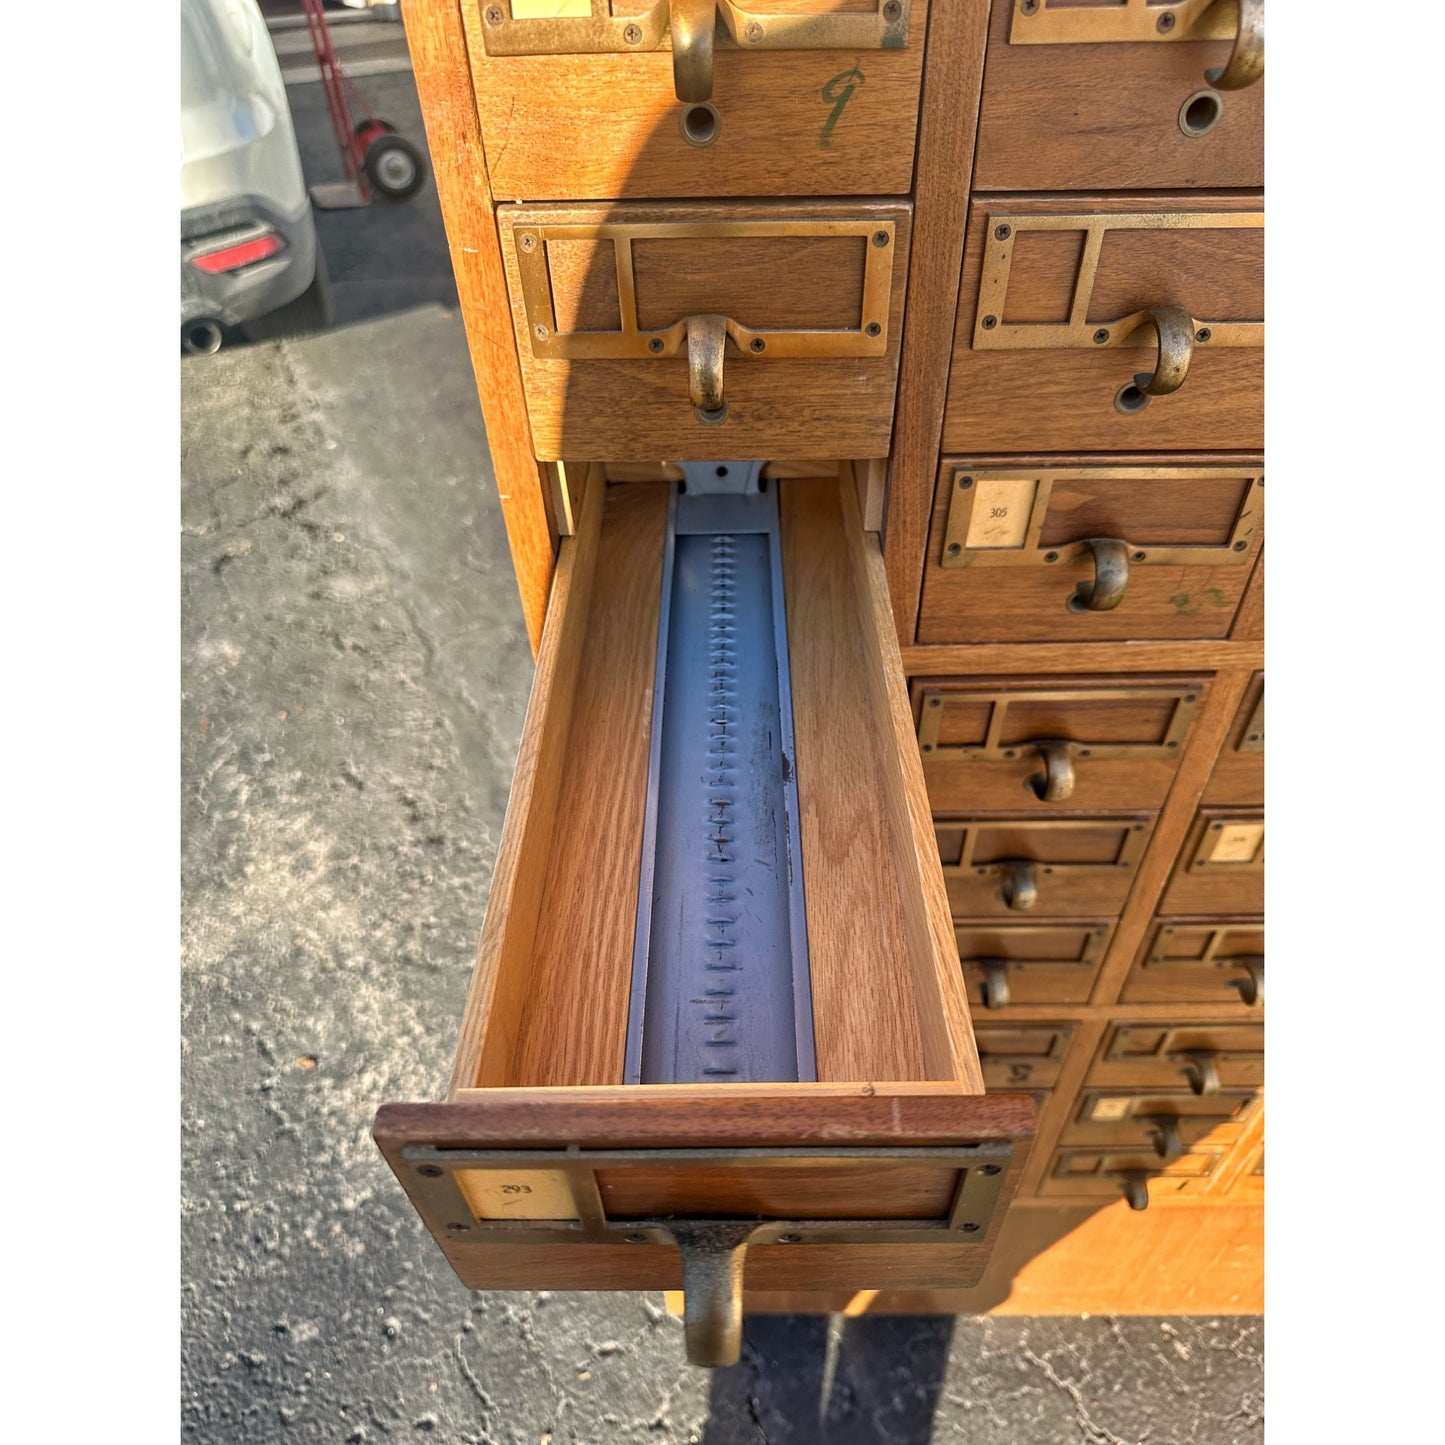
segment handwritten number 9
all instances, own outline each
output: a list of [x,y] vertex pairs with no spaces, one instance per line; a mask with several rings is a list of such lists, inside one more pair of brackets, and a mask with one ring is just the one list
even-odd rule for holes
[[820,132],[820,148],[831,148],[831,135],[845,107],[858,85],[865,83],[866,77],[856,66],[835,76],[826,83],[820,92],[822,99],[833,107]]

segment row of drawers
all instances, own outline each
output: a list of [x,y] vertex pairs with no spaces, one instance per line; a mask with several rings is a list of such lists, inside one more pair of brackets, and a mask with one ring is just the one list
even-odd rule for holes
[[[658,0],[463,0],[474,82],[494,191],[498,196],[551,198],[902,194],[911,188],[928,0],[724,0],[719,4]],[[1237,8],[1207,0],[1119,0],[1111,6],[1082,6],[1062,0],[993,0],[979,113],[974,183],[977,190],[1064,190],[1085,176],[1098,187],[1257,186],[1263,184],[1263,86],[1250,84],[1262,71],[1262,3],[1248,0],[1241,39]],[[973,123],[972,98],[958,97],[959,128]],[[988,0],[967,0],[980,15]]]

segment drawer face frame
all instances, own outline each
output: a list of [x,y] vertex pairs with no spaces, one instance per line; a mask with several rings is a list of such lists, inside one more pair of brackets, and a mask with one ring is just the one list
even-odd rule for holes
[[[955,937],[959,944],[961,966],[972,996],[979,997],[987,1009],[1000,1012],[1011,1003],[1087,1004],[1113,931],[1113,923],[1100,921],[1075,923],[1059,922],[1028,924],[962,922],[955,920]],[[1029,938],[1038,935],[1077,935],[1080,945],[1077,957],[1068,960],[1047,955],[1031,958],[1026,955]],[[1007,941],[1007,953],[1002,949],[989,954],[965,951],[964,937],[971,932],[989,933]],[[1002,1001],[996,991],[1000,976],[1007,991]]]
[[[1220,467],[1123,467],[1029,468],[982,468],[954,467],[939,564],[943,568],[1066,565],[1092,556],[1094,538],[1044,546],[1040,540],[1048,519],[1050,502],[1055,484],[1096,479],[1185,483],[1193,479],[1219,477]],[[1196,544],[1132,544],[1124,537],[1130,566],[1197,566],[1252,565],[1257,551],[1255,541],[1262,533],[1264,510],[1263,471],[1250,475],[1228,538],[1216,546]],[[1027,521],[1014,521],[1012,534],[1001,541],[980,540],[981,525],[975,528],[974,513],[982,507],[993,511],[999,505],[1008,512],[1027,506]],[[1007,498],[1001,505],[991,501],[994,495]]]
[[[583,0],[567,14],[516,16],[517,0],[484,0],[481,32],[486,53],[495,56],[530,56],[568,54],[636,54],[673,46],[668,0],[657,0],[630,13],[612,15],[609,0]],[[767,3],[743,5],[734,0],[719,0],[712,6],[714,27],[708,46],[757,50],[836,49],[864,50],[904,48],[907,44],[910,0],[878,0],[872,13],[826,13],[770,12]],[[563,8],[555,3],[549,7],[553,12]]]
[[[1013,1024],[975,1025],[975,1039],[980,1043],[979,1056],[985,1082],[990,1089],[1006,1088],[1010,1090],[1052,1089],[1056,1083],[1075,1030],[1071,1024],[1036,1023],[1029,1021]],[[1047,1052],[1039,1053],[993,1052],[982,1046],[990,1040],[1004,1033],[1049,1036]],[[996,1073],[1007,1070],[1006,1078],[990,1080],[990,1072]]]
[[[1169,917],[1155,919],[1140,955],[1123,985],[1120,997],[1122,1003],[1159,1002],[1226,1002],[1237,998],[1243,1007],[1262,1006],[1264,959],[1263,919],[1258,917],[1237,919]],[[1192,956],[1168,954],[1167,942],[1181,932],[1199,936],[1199,951]],[[1232,940],[1237,934],[1259,934],[1258,947],[1253,950]]]
[[[1138,311],[1117,317],[1089,319],[1090,304],[1105,237],[1111,231],[1245,230],[1263,228],[1264,212],[1165,211],[1058,214],[1018,214],[984,206],[987,212],[986,238],[972,340],[974,350],[1063,349],[1091,351],[1154,345],[1157,333],[1150,311]],[[1012,257],[1019,234],[1073,231],[1084,234],[1084,247],[1075,277],[1068,320],[1058,322],[1009,322],[1005,319]],[[1193,344],[1210,350],[1236,347],[1261,348],[1264,343],[1264,319],[1241,321],[1193,317]]]
[[[1213,1096],[1197,1096],[1187,1091],[1163,1090],[1107,1090],[1089,1088],[1081,1089],[1075,1109],[1061,1131],[1058,1142],[1061,1147],[1097,1148],[1111,1150],[1155,1147],[1148,1135],[1162,1119],[1172,1120],[1181,1143],[1191,1146],[1232,1148],[1244,1127],[1262,1105],[1262,1095],[1257,1089],[1232,1089]],[[1143,1136],[1135,1140],[1107,1136],[1113,1128],[1123,1132],[1133,1124]],[[1108,1107],[1108,1117],[1099,1117],[1096,1112],[1102,1106]],[[1189,1103],[1203,1107],[1186,1108]]]
[[[1263,1024],[1255,1021],[1188,1022],[1176,1020],[1164,1021],[1122,1020],[1111,1024],[1085,1079],[1084,1088],[1117,1092],[1122,1091],[1176,1089],[1206,1096],[1228,1091],[1263,1089]],[[1125,1050],[1131,1036],[1139,1032],[1160,1036],[1151,1051]],[[1228,1047],[1244,1031],[1261,1041],[1258,1048]]]
[[[827,220],[672,222],[607,222],[592,224],[519,222],[511,232],[532,354],[543,360],[665,359],[689,352],[688,318],[680,317],[668,327],[652,331],[639,326],[632,249],[636,240],[741,240],[856,237],[864,243],[865,265],[859,321],[855,328],[754,329],[726,317],[726,332],[736,345],[728,360],[882,356],[888,349],[895,224],[892,220],[839,219]],[[614,247],[616,284],[621,324],[619,331],[558,331],[548,253],[550,244],[582,241],[609,243]]]

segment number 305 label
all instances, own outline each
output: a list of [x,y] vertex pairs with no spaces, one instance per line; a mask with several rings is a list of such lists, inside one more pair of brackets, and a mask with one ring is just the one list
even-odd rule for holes
[[966,546],[971,549],[997,549],[1022,547],[1025,543],[1037,485],[1033,478],[978,479],[966,536]]

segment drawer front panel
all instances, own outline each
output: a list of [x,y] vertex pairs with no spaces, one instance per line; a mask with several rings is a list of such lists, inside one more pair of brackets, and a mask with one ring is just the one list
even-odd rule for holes
[[1264,676],[1261,672],[1252,679],[1224,747],[1217,760],[1203,796],[1204,804],[1263,806],[1264,800]]
[[1054,464],[997,466],[950,459],[941,467],[935,499],[919,621],[920,642],[1171,640],[1227,638],[1264,537],[1263,473],[1255,466],[1136,466],[1125,463],[1064,467]]
[[1106,680],[1030,685],[1026,683],[915,683],[918,737],[931,804],[939,812],[969,809],[1012,809],[1031,803],[1043,811],[1160,807],[1168,791],[1203,689],[1198,681],[1136,682],[1132,679],[1123,684]]
[[957,924],[955,930],[961,965],[971,1001],[977,1001],[990,1010],[1004,1010],[1012,1004],[1086,1004],[1113,928],[1107,921],[1062,924]]
[[826,195],[907,193],[911,187],[927,0],[780,0],[704,7],[703,23],[715,25],[709,94],[701,71],[678,77],[665,4],[654,0],[611,0],[599,22],[589,19],[589,0],[463,0],[477,101],[493,194],[521,199],[668,198],[769,194]]
[[1064,1024],[1025,1024],[1010,1026],[978,1024],[975,1033],[985,1086],[989,1091],[1006,1090],[1011,1092],[1053,1088],[1057,1081],[1072,1033],[1072,1026]]
[[744,212],[708,208],[616,206],[606,210],[500,206],[498,219],[535,452],[544,461],[584,455],[614,461],[697,460],[715,457],[882,457],[888,453],[907,267],[910,211],[906,205],[778,207]]
[[1222,1090],[1261,1088],[1264,1080],[1264,1028],[1262,1023],[1185,1023],[1131,1022],[1112,1024],[1099,1055],[1090,1069],[1087,1082],[1092,1087],[1111,1089],[1186,1089],[1204,1098],[1218,1096]]
[[976,201],[971,211],[943,436],[943,449],[1055,450],[1256,449],[1263,445],[1263,217],[1254,198],[1174,196],[1041,199],[989,197]]
[[1115,819],[935,819],[935,827],[951,910],[956,918],[1043,917],[1085,917],[1118,913],[1127,896],[1154,822],[1152,816]]
[[1265,932],[1262,920],[1182,919],[1156,919],[1120,994],[1124,1003],[1203,1002],[1213,1004],[1236,1002],[1244,1009],[1263,1009]]
[[1046,0],[994,0],[974,174],[976,190],[1070,190],[1084,177],[1097,187],[1257,187],[1263,184],[1263,82],[1221,92],[1206,79],[1207,70],[1228,66],[1239,30],[1228,8],[1203,0],[1083,7]]
[[1262,812],[1215,809],[1202,809],[1186,842],[1159,909],[1169,914],[1261,914],[1264,907],[1264,821]]
[[[1224,1150],[1194,1148],[1172,1161],[1163,1161],[1151,1149],[1123,1150],[1070,1149],[1056,1149],[1049,1172],[1037,1191],[1041,1197],[1094,1197],[1127,1194],[1126,1183],[1131,1181],[1155,1194],[1203,1193],[1224,1156]],[[1141,1202],[1135,1208],[1147,1207]]]
[[1161,1159],[1171,1159],[1186,1149],[1201,1145],[1213,1148],[1230,1148],[1241,1136],[1245,1125],[1260,1105],[1260,1095],[1254,1091],[1223,1091],[1213,1096],[1197,1096],[1187,1091],[1125,1092],[1090,1089],[1082,1093],[1073,1116],[1060,1135],[1060,1144],[1112,1149],[1151,1149]]

